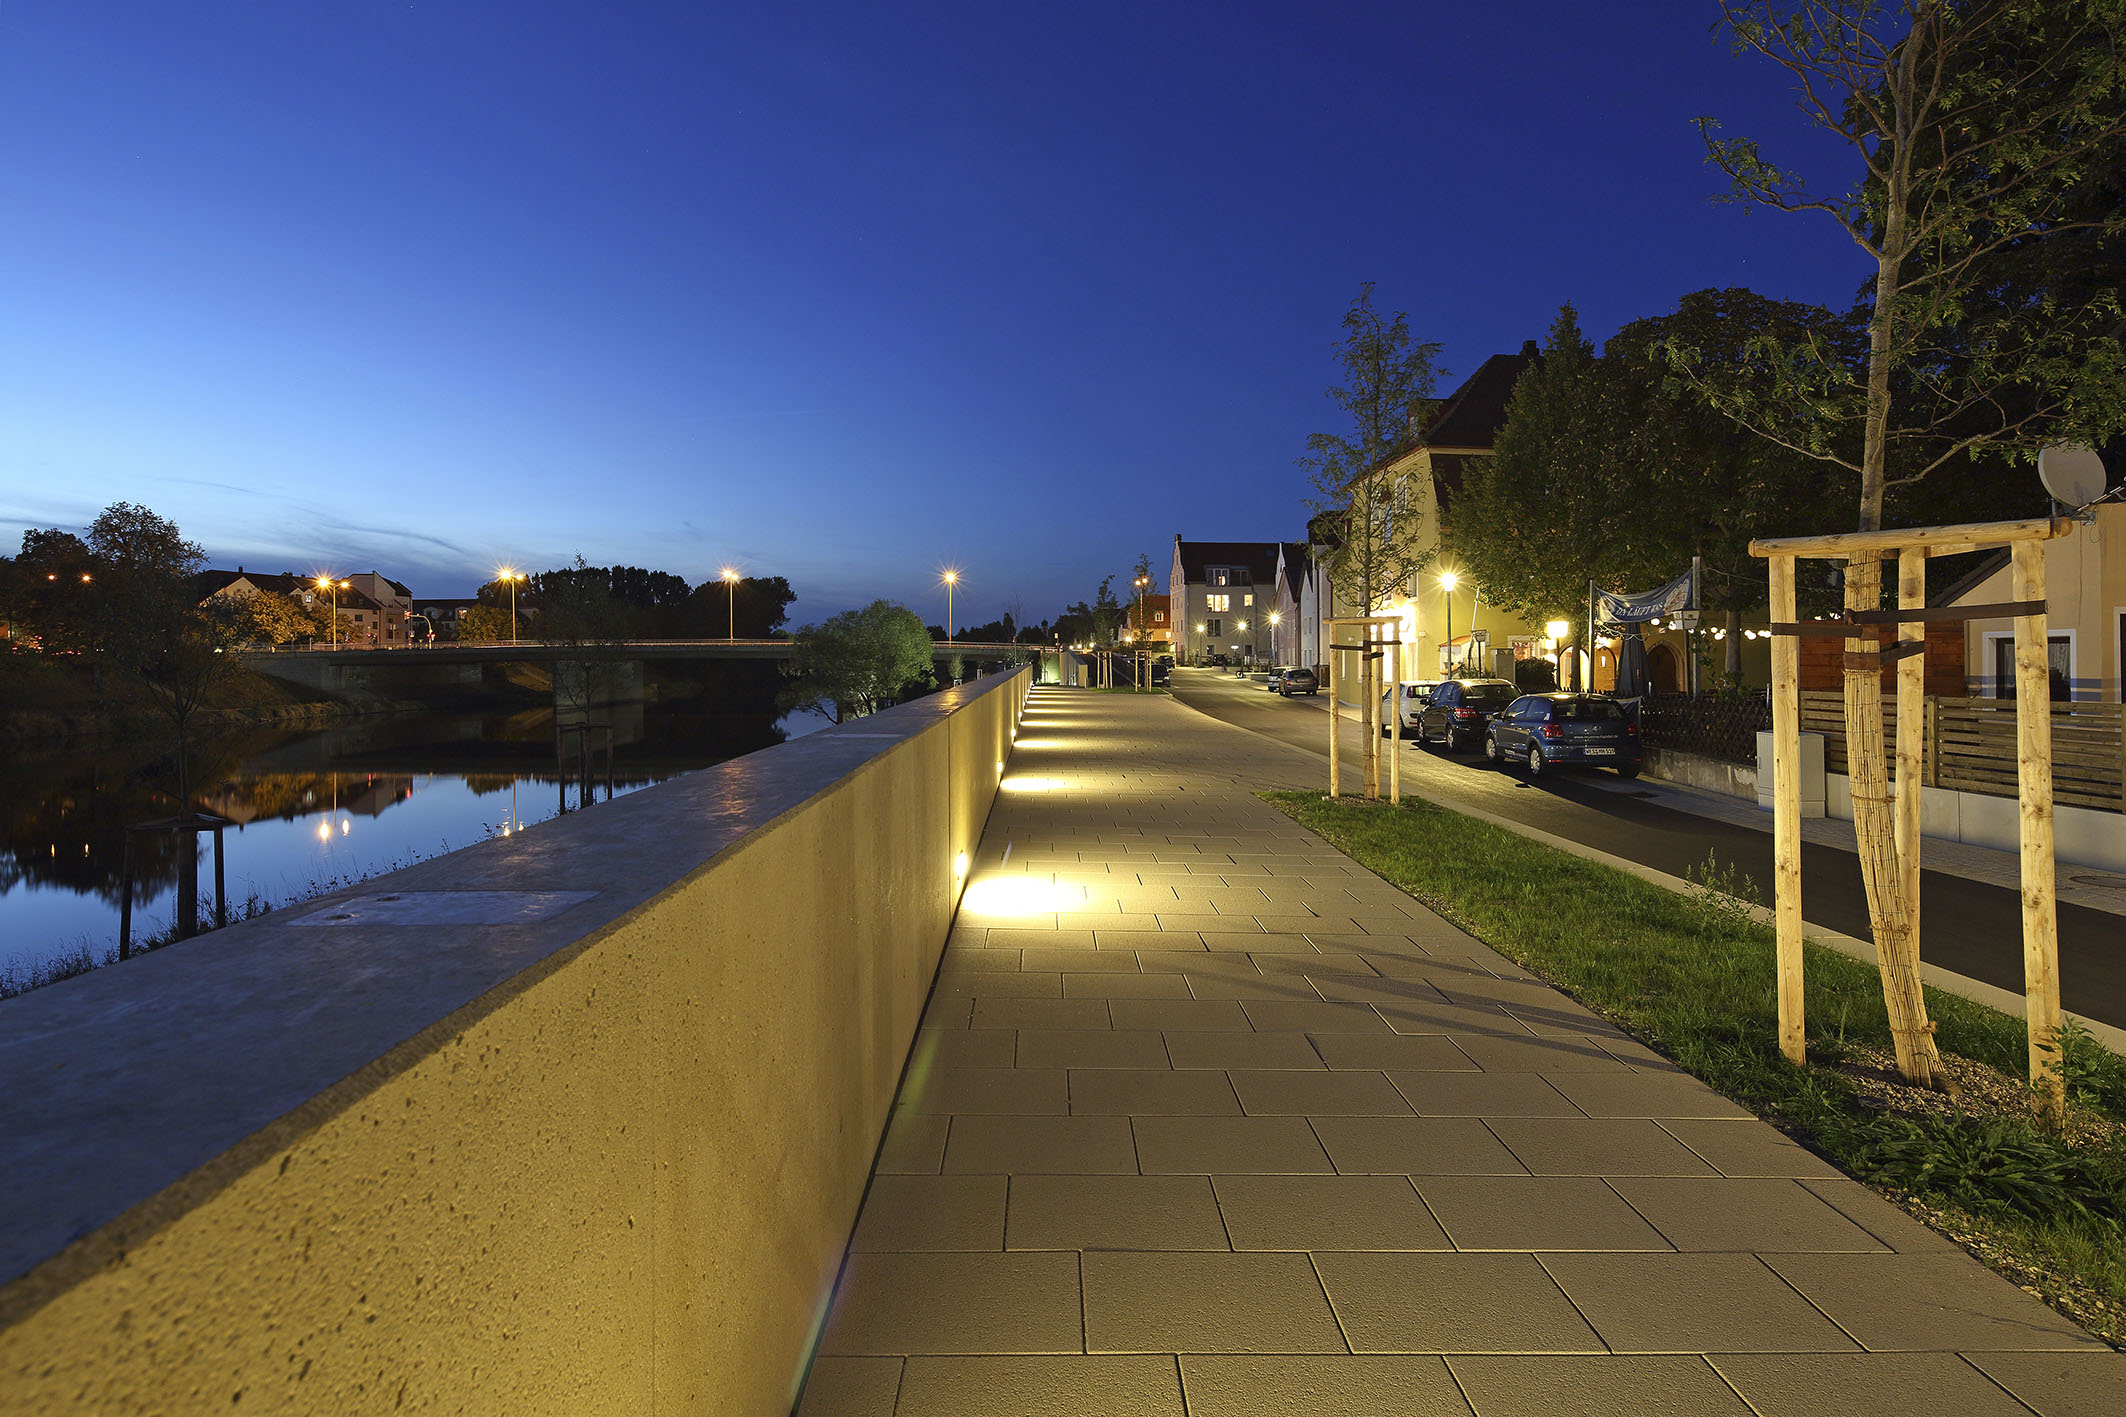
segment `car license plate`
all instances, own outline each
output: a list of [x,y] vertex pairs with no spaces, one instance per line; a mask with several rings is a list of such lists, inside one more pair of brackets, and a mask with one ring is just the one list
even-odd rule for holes
[[1612,747],[1590,747],[1585,750],[1587,756],[1615,756],[1616,750]]

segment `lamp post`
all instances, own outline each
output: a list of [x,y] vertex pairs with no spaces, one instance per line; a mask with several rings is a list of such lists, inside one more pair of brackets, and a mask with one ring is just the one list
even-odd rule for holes
[[[1553,620],[1546,624],[1545,629],[1561,659],[1564,653],[1564,641],[1571,629],[1570,622],[1563,620]],[[1574,662],[1573,687],[1578,688],[1577,659]],[[1563,687],[1561,674],[1561,687]]]
[[735,642],[735,590],[740,577],[734,568],[724,567],[720,574],[728,589],[727,616],[727,640]]
[[337,649],[337,589],[351,588],[351,582],[344,580],[335,580],[329,576],[320,576],[315,583],[319,588],[328,590],[330,597],[331,646]]
[[1454,652],[1452,629],[1452,593],[1458,583],[1458,578],[1454,572],[1446,571],[1438,578],[1444,594],[1446,636],[1444,642],[1449,658],[1445,667],[1451,670],[1453,666]]
[[511,595],[511,642],[514,643],[518,638],[517,605],[517,585],[525,579],[525,575],[506,567],[499,570],[499,578],[510,585]]
[[941,579],[947,591],[948,599],[947,641],[949,645],[954,639],[953,609],[953,597],[958,577],[957,570],[949,569],[942,573]]

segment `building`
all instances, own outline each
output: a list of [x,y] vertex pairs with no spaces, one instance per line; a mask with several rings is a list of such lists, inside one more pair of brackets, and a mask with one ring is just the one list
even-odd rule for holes
[[1266,664],[1273,656],[1271,613],[1274,609],[1280,542],[1189,542],[1176,534],[1168,585],[1176,657],[1181,663],[1201,664],[1212,654],[1224,654],[1237,663]]
[[1302,666],[1318,670],[1324,665],[1320,628],[1323,582],[1307,542],[1279,543],[1275,604],[1272,614],[1273,658],[1277,664]]
[[[1425,560],[1425,567],[1406,584],[1387,589],[1371,613],[1401,617],[1400,637],[1406,646],[1405,673],[1411,679],[1433,678],[1448,672],[1511,677],[1515,660],[1556,654],[1542,637],[1541,627],[1484,602],[1483,588],[1460,569],[1442,537],[1443,519],[1470,460],[1491,453],[1513,389],[1521,374],[1540,363],[1539,348],[1530,340],[1517,355],[1492,355],[1449,396],[1421,412],[1419,428],[1408,450],[1381,465],[1372,476],[1404,480],[1417,514],[1410,542],[1400,549]],[[1338,540],[1333,514],[1310,522],[1311,560],[1318,566],[1333,560]],[[1317,620],[1370,613],[1337,598],[1335,609]],[[1321,588],[1325,606],[1332,591],[1323,575]],[[1355,673],[1355,663],[1338,666]]]
[[[2093,507],[2090,521],[2076,523],[2069,535],[2044,542],[2048,657],[2054,699],[2122,703],[2122,673],[2126,673],[2126,503],[2112,502]],[[1964,625],[1965,694],[1971,697],[2013,698],[2013,619],[1971,620]],[[1944,595],[1949,605],[1987,605],[2015,600],[2007,550],[1992,552]]]
[[1125,643],[1136,644],[1135,637],[1141,632],[1144,645],[1159,653],[1167,652],[1172,644],[1171,602],[1167,595],[1145,592],[1125,603],[1124,608],[1125,617],[1123,633]]
[[410,643],[410,619],[413,613],[411,592],[406,586],[372,571],[342,577],[354,593],[350,601],[349,590],[340,590],[340,610],[354,621],[352,643],[384,647],[404,647]]
[[422,635],[421,621],[426,622],[428,632],[439,639],[447,640],[459,638],[462,623],[472,609],[481,603],[477,597],[425,597],[414,602],[412,612],[414,634],[417,641]]

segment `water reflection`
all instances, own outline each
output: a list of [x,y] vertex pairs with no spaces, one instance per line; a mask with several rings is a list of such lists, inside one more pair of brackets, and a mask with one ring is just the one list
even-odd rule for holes
[[[206,739],[191,758],[198,806],[239,824],[226,837],[232,910],[252,897],[279,903],[533,824],[581,805],[582,785],[574,748],[558,748],[554,713],[542,709],[502,714],[428,714],[364,718],[320,732],[254,731]],[[175,815],[175,763],[166,744],[151,741],[14,749],[0,764],[0,970],[23,969],[86,943],[95,953],[116,940],[124,826]],[[635,706],[614,716],[613,791],[625,792],[785,740],[791,730],[768,715]],[[151,934],[170,921],[178,867],[177,842],[170,835],[138,834],[134,846],[136,935]],[[606,796],[603,752],[597,755],[596,798]],[[210,881],[202,886],[201,907],[210,906]]]

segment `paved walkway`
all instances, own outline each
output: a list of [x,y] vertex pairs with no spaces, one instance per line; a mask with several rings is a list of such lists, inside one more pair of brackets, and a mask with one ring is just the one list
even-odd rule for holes
[[986,834],[826,1329],[801,1417],[955,1414],[1659,1414],[2072,1414],[2126,1411],[2126,1361],[1882,1201],[1416,904],[1253,796],[1261,786],[1320,786],[1318,760],[1157,700],[1037,688]]

